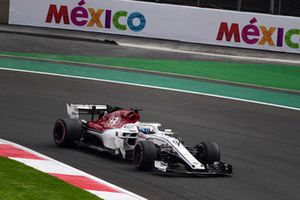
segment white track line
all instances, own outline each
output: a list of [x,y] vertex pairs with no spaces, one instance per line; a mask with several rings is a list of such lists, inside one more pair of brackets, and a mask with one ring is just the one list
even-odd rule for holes
[[[202,81],[200,80],[214,81],[221,84],[223,83],[232,84],[237,83],[235,82],[228,81],[224,80],[221,80],[209,78],[190,75],[172,73],[170,72],[162,72],[158,71],[141,69],[131,68],[116,66],[100,64],[82,62],[72,61],[59,60],[46,58],[40,58],[21,56],[9,55],[1,54],[0,52],[0,57],[11,58],[30,59],[36,61],[46,61],[50,62],[68,64],[83,65],[99,67],[105,67],[111,69],[131,70],[134,72],[140,72],[151,73],[159,75],[168,75],[181,78],[191,78],[196,79]],[[256,87],[264,89],[268,89],[286,92],[299,92],[295,90],[277,88],[275,87],[261,86],[261,87],[257,85],[245,83],[239,83],[237,84],[241,86]]]

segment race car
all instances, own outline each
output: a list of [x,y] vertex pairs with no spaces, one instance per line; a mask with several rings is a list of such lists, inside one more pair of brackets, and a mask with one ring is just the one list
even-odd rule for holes
[[[142,109],[124,109],[120,107],[107,105],[95,105],[67,104],[67,108],[68,118],[59,119],[55,122],[53,130],[53,137],[55,144],[61,147],[66,147],[83,146],[94,149],[98,151],[106,152],[124,159],[133,160],[134,165],[138,170],[147,171],[155,170],[162,173],[168,174],[205,175],[228,175],[232,174],[232,165],[220,161],[220,151],[219,147],[216,143],[211,141],[201,142],[193,146],[185,146],[182,140],[178,138],[174,132],[170,129],[160,130],[161,124],[141,122],[139,112]],[[87,120],[85,116],[89,117]]]

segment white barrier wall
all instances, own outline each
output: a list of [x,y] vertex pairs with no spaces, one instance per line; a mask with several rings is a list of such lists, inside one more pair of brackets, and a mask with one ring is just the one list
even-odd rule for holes
[[80,0],[76,1],[66,0],[10,0],[10,12],[9,23],[13,24],[66,29],[100,32],[126,35],[175,40],[207,44],[278,51],[300,53],[300,18],[267,15],[254,13],[245,13],[193,7],[159,4],[120,0]]

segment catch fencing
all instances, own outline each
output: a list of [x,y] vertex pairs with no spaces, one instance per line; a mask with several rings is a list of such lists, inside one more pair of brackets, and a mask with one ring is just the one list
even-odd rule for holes
[[211,8],[242,11],[250,12],[267,13],[271,14],[280,15],[295,16],[300,17],[300,0],[138,0],[142,1],[162,3],[193,6]]

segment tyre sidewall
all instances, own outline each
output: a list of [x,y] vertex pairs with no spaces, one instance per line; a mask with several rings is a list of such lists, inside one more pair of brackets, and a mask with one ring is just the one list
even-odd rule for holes
[[[154,165],[154,161],[157,160],[157,148],[154,143],[153,143],[149,141],[141,141],[137,143],[134,150],[134,156],[133,154],[134,159],[134,163],[136,168],[143,171],[150,171],[152,170]],[[139,155],[136,154],[139,153]],[[136,157],[139,156],[139,158]],[[137,152],[138,151],[140,152]]]
[[[66,147],[71,146],[75,144],[79,141],[81,137],[82,127],[80,121],[73,119],[60,119],[55,122],[55,123],[53,131],[53,137],[55,144],[59,146]],[[62,134],[61,138],[57,139],[57,134]],[[62,133],[58,133],[57,131],[62,131]],[[62,130],[59,129],[61,128]]]

